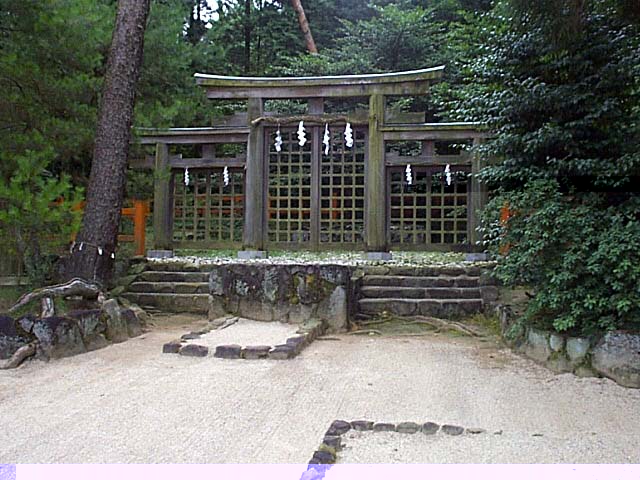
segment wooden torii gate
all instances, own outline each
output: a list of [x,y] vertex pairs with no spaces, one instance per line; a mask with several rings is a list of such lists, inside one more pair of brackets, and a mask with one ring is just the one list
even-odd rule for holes
[[[196,84],[205,89],[208,99],[242,99],[247,101],[246,115],[236,115],[235,122],[212,127],[138,130],[140,143],[156,145],[155,158],[136,163],[138,167],[155,168],[154,213],[155,247],[161,249],[174,248],[174,180],[170,172],[180,169],[244,167],[244,198],[242,204],[242,256],[259,257],[275,246],[311,249],[361,245],[371,258],[389,258],[389,248],[472,250],[476,239],[477,213],[486,203],[486,190],[473,174],[466,185],[448,195],[446,189],[431,189],[430,175],[448,165],[472,174],[479,172],[479,160],[463,151],[455,154],[437,153],[436,143],[444,141],[480,143],[487,135],[474,123],[426,123],[424,117],[414,114],[394,115],[384,109],[388,98],[426,94],[430,86],[442,76],[444,67],[385,74],[282,78],[235,77],[201,74],[195,74]],[[362,167],[362,196],[343,186],[334,190],[342,192],[340,208],[347,204],[358,221],[345,217],[340,224],[331,224],[325,218],[337,215],[323,196],[324,183],[351,181],[340,169],[340,161]],[[287,144],[287,164],[279,170],[275,169],[283,154],[274,152],[272,135],[276,127],[291,130],[301,119],[308,130],[309,144],[308,151]],[[325,125],[342,127],[346,123],[353,125],[359,140],[360,153],[345,157],[346,147],[337,141],[327,161],[322,152],[322,135]],[[307,101],[307,113],[296,116],[280,116],[264,111],[267,99],[302,99]],[[354,97],[366,99],[369,108],[363,115],[353,112],[347,115],[325,114],[325,101]],[[294,188],[276,190],[273,185],[283,181],[283,173],[292,171],[304,162],[304,184],[310,192],[299,200],[290,193]],[[409,191],[398,183],[398,170],[410,164],[429,192]],[[215,157],[215,145],[228,143],[246,143],[246,153],[226,158]],[[202,145],[202,157],[186,158],[169,155],[169,145]],[[421,147],[419,153],[409,156],[388,150],[396,142],[417,142]],[[453,216],[451,221],[430,215],[449,215],[445,202],[454,202],[453,207],[466,210],[464,218]],[[336,234],[326,232],[336,228]]]

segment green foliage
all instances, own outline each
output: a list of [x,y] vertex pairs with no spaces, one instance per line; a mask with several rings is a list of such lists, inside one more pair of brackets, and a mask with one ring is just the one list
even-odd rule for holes
[[0,237],[5,251],[17,254],[23,261],[26,274],[33,286],[39,286],[47,282],[55,255],[77,229],[79,225],[79,212],[71,209],[81,200],[81,191],[71,186],[68,176],[54,177],[45,169],[53,157],[52,149],[37,152],[29,151],[12,159],[16,166],[16,170],[8,181],[0,179]]
[[[449,101],[450,118],[481,121],[496,135],[475,152],[487,161],[480,178],[493,187],[496,196],[486,209],[483,230],[487,247],[498,256],[508,246],[508,254],[500,257],[497,274],[507,286],[528,285],[535,292],[526,309],[526,323],[589,334],[622,327],[640,328],[639,299],[640,206],[635,191],[640,174],[639,70],[640,52],[638,25],[619,15],[614,1],[585,2],[578,12],[566,11],[560,19],[538,4],[515,2],[500,2],[492,12],[480,18],[476,26],[483,44],[477,57],[460,55],[464,83],[454,86]],[[505,227],[498,219],[499,210],[506,203],[514,213]],[[460,53],[473,25],[460,29]]]
[[[615,205],[608,205],[606,197],[593,193],[576,198],[562,194],[556,180],[536,180],[529,183],[524,189],[507,193],[492,201],[486,210],[484,229],[487,246],[498,255],[501,247],[508,246],[508,255],[501,259],[496,269],[497,276],[507,285],[535,285],[536,293],[528,305],[525,318],[528,322],[558,330],[592,334],[598,331],[624,327],[640,328],[640,223],[638,216],[640,201],[634,197]],[[507,201],[513,213],[505,226],[500,223],[497,213],[502,201]]]

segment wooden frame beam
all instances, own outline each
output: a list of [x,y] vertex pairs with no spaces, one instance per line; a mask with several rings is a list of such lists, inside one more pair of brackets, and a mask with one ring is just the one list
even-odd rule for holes
[[377,95],[418,95],[425,94],[429,86],[443,76],[444,65],[432,68],[401,72],[378,74],[328,76],[314,77],[236,77],[195,73],[196,84],[206,89],[207,97],[211,99],[261,98],[310,98],[323,97],[328,98]]

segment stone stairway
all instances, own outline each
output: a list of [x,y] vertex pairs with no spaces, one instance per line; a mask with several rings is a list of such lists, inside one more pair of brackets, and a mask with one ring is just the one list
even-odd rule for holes
[[208,284],[209,273],[200,271],[195,267],[181,266],[182,270],[190,271],[169,271],[173,266],[169,264],[159,264],[149,263],[146,271],[140,274],[123,295],[127,299],[145,308],[157,309],[164,312],[181,313],[207,313],[209,308],[208,295],[209,288]]
[[356,321],[369,319],[384,312],[398,316],[424,315],[445,318],[454,318],[482,312],[488,303],[497,300],[497,289],[479,267],[431,267],[427,268],[412,268],[392,269],[384,274],[365,274],[361,282]]

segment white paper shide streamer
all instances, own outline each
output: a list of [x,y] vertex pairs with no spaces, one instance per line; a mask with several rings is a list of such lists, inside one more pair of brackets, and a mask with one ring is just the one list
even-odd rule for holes
[[330,134],[328,124],[328,122],[325,126],[323,141],[324,149],[324,154],[327,155],[329,154],[330,142]]
[[405,171],[405,173],[406,181],[408,185],[412,185],[413,181],[411,165],[409,164],[407,164]]
[[344,134],[345,144],[347,148],[351,148],[353,145],[353,131],[349,122],[346,123]]
[[227,186],[229,185],[229,173],[228,168],[226,165],[223,170],[223,177],[224,185]]
[[297,136],[298,134],[298,142],[301,147],[305,145],[307,141],[305,133],[305,130],[303,121],[300,121],[298,127]]
[[189,186],[190,179],[189,178],[189,174],[188,167],[186,167],[184,173],[184,182],[185,186]]
[[445,175],[446,182],[448,186],[450,186],[452,182],[452,178],[451,173],[450,166],[451,165],[447,164],[444,171]]
[[281,152],[282,148],[282,139],[280,129],[278,128],[277,132],[276,130],[276,135],[274,143],[274,146],[277,153]]

